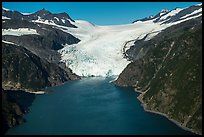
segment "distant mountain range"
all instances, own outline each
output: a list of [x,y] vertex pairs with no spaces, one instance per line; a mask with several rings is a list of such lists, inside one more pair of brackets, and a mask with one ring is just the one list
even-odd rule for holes
[[38,11],[34,13],[28,14],[24,14],[17,11],[13,11],[3,8],[2,9],[2,19],[6,19],[21,20],[25,20],[31,22],[36,22],[51,23],[64,26],[71,27],[77,27],[70,23],[73,22],[74,22],[67,13],[63,12],[64,13],[54,14],[44,9]]
[[133,23],[140,21],[148,21],[153,20],[154,23],[159,23],[164,24],[176,22],[191,18],[195,18],[195,16],[199,16],[198,17],[202,15],[202,5],[198,4],[199,5],[194,5],[190,7],[184,8],[185,9],[181,8],[176,8],[172,10],[164,9],[159,12],[159,13],[154,16],[150,16],[145,18],[134,21]]

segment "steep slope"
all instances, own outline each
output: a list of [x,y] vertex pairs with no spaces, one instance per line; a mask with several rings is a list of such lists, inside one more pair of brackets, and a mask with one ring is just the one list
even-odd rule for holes
[[35,90],[34,91],[47,86],[52,86],[57,85],[69,80],[74,80],[79,78],[79,77],[72,73],[70,69],[66,71],[54,63],[49,63],[49,62],[45,60],[40,58],[28,50],[20,46],[15,45],[2,42],[2,87],[5,89],[27,89],[31,91]]
[[[164,30],[164,29],[182,22],[196,18],[202,18],[202,5],[196,5],[183,9],[177,9],[170,11],[165,10],[156,15],[150,19],[137,21],[133,24],[119,25],[105,26],[101,26],[95,25],[85,21],[76,21],[72,23],[78,28],[58,27],[58,28],[64,31],[73,35],[81,40],[79,43],[70,46],[66,46],[59,50],[62,57],[61,61],[66,63],[75,73],[81,76],[102,76],[104,77],[112,75],[119,75],[122,70],[130,63],[127,51],[130,47],[134,45],[133,43],[143,39],[147,41],[149,40]],[[137,49],[140,50],[141,48]]]
[[66,33],[58,29],[56,29],[48,25],[40,23],[30,22],[26,20],[5,19],[2,23],[2,40],[11,42],[24,47],[36,54],[36,55],[49,61],[50,62],[58,63],[60,60],[60,54],[56,51],[64,47],[64,45],[68,44],[69,45],[78,43],[80,40],[76,38],[72,35],[68,33]]
[[28,108],[32,103],[34,99],[34,94],[42,94],[45,92],[40,90],[45,87],[50,86],[58,85],[70,80],[75,80],[81,78],[75,74],[67,67],[62,63],[59,62],[61,58],[59,53],[56,51],[62,48],[67,44],[69,45],[78,43],[80,40],[76,38],[72,35],[64,32],[58,29],[56,29],[51,25],[62,25],[68,27],[76,28],[77,27],[70,23],[75,21],[69,17],[69,15],[65,13],[54,14],[49,12],[44,9],[32,14],[25,15],[17,11],[6,10],[3,7],[2,12],[2,98],[2,110],[3,133],[5,133],[8,129],[24,122],[23,116],[28,110]]
[[[42,94],[45,92],[40,90],[45,87],[50,86],[58,85],[70,80],[75,80],[81,78],[73,73],[69,68],[62,68],[58,65],[54,63],[51,63],[44,59],[40,58],[28,50],[21,46],[18,46],[14,44],[2,41],[2,114],[3,134],[10,128],[23,123],[24,121],[23,116],[28,110],[28,108],[32,103],[34,99],[34,95],[35,94]],[[30,94],[30,93],[34,93],[34,94]]]
[[30,93],[27,93],[23,91],[18,90],[20,91],[15,92],[8,90],[3,90],[3,88],[1,92],[2,98],[2,130],[1,134],[3,134],[10,128],[23,123],[25,122],[25,119],[23,119],[23,115],[29,111],[29,108],[28,108],[32,103],[35,98],[35,95]]
[[[127,66],[119,76],[117,80],[114,83],[121,86],[131,86],[141,93],[138,98],[143,104],[145,109],[153,111],[160,112],[166,114],[168,118],[173,119],[179,122],[183,127],[187,127],[197,133],[202,134],[202,80],[201,76],[202,72],[202,19],[198,20],[191,20],[168,28],[147,42],[143,42],[141,41],[143,49],[146,49],[146,54],[139,58],[134,57],[138,55],[138,53],[133,54],[134,60],[134,61]],[[137,43],[133,46],[136,47]]]
[[[13,11],[3,10],[3,25],[5,29],[3,31],[3,39],[22,46],[29,45],[27,47],[40,57],[40,55],[50,61],[59,62],[64,62],[66,66],[72,69],[75,74],[82,76],[102,76],[104,77],[112,75],[119,75],[122,70],[130,63],[129,59],[132,59],[128,53],[132,54],[130,50],[127,50],[134,45],[133,43],[143,39],[147,41],[161,32],[166,28],[180,23],[189,20],[202,17],[202,4],[184,8],[177,8],[173,10],[163,10],[154,16],[136,21],[132,24],[105,26],[100,26],[84,21],[74,21],[67,15],[63,13],[55,15],[44,9],[37,12],[25,15],[21,13],[16,13]],[[15,30],[8,30],[7,24],[14,18],[11,14],[13,13],[17,14],[15,19],[29,22],[33,26],[31,30],[26,30],[30,35],[28,36],[33,38],[28,39],[26,35],[21,36],[20,40],[16,40],[16,36],[8,35],[9,31],[17,31]],[[21,42],[22,41],[28,42],[37,40],[37,45],[44,48],[37,48],[38,49],[42,50],[40,54],[35,50],[36,46],[29,46],[35,43],[30,44]],[[52,51],[46,49],[59,50],[60,55]],[[75,27],[66,25],[65,19]],[[45,48],[38,43],[44,43],[46,50],[42,49]],[[58,60],[53,60],[51,56],[55,56]],[[66,34],[70,35],[70,38],[65,38]],[[55,38],[60,38],[60,42]],[[71,42],[66,40],[71,38]],[[43,32],[49,29],[49,32]],[[140,51],[140,46],[137,51]]]
[[16,20],[25,20],[29,22],[33,22],[49,24],[53,25],[53,24],[76,28],[73,24],[71,23],[75,21],[66,13],[65,12],[56,14],[52,13],[48,11],[43,8],[43,9],[38,11],[34,13],[27,14],[21,13],[17,11],[7,10],[9,9],[2,8],[2,19],[7,19],[7,20],[11,19]]

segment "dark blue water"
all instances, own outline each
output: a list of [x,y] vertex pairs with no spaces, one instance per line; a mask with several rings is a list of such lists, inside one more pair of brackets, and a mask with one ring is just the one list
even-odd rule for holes
[[140,102],[135,98],[139,95],[130,88],[119,88],[108,82],[112,79],[98,78],[88,78],[82,80],[69,82],[63,85],[55,87],[49,88],[46,90],[52,90],[53,92],[43,95],[38,95],[30,108],[31,112],[24,116],[27,121],[26,123],[11,129],[6,133],[9,134],[61,134],[59,135],[66,134],[121,134],[125,135],[132,134],[136,135],[161,134],[171,134],[175,135],[184,134],[191,134],[191,133],[180,128],[166,118],[162,116],[156,114],[145,112],[141,106]]

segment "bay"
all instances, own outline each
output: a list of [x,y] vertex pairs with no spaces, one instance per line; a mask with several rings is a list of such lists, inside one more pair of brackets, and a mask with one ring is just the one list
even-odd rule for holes
[[145,112],[137,98],[138,94],[131,88],[125,88],[117,87],[109,81],[114,78],[108,78],[94,77],[92,78],[85,78],[75,81],[71,81],[59,86],[46,88],[51,93],[42,95],[38,95],[30,108],[30,112],[24,116],[27,122],[23,124],[10,129],[6,134],[11,135],[108,135],[157,135],[191,135],[192,133],[184,130],[163,116],[152,113]]

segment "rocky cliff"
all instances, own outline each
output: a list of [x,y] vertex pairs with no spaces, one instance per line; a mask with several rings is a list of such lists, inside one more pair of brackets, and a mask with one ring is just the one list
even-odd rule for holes
[[22,118],[24,114],[28,112],[29,110],[29,108],[28,108],[32,103],[35,98],[35,95],[30,93],[27,93],[23,91],[19,90],[18,91],[6,90],[2,89],[1,93],[2,99],[2,128],[3,132],[2,134],[4,133],[10,128],[23,123],[25,122],[25,119]]
[[[63,45],[68,45],[78,43],[80,40],[72,35],[54,27],[49,24],[50,23],[56,25],[61,25],[61,27],[65,27],[76,28],[71,22],[75,22],[69,16],[68,14],[64,13],[54,14],[44,9],[41,10],[29,15],[25,15],[17,11],[6,10],[2,7],[2,97],[3,119],[3,129],[4,133],[10,128],[15,126],[24,122],[23,116],[29,107],[32,103],[34,99],[33,96],[35,95],[26,92],[35,93],[45,87],[58,85],[70,80],[80,79],[80,77],[73,73],[71,69],[70,69],[60,62],[61,56],[57,51],[65,46]],[[26,106],[25,104],[30,104]]]
[[142,93],[139,98],[144,104],[147,110],[150,110],[165,113],[169,118],[180,122],[183,127],[187,127],[193,130],[195,133],[202,134],[202,63],[202,18],[200,19],[187,21],[170,27],[160,33],[152,39],[148,41],[139,41],[140,50],[145,51],[142,57],[138,57],[139,53],[133,48],[137,46],[138,42],[136,42],[132,49],[131,53],[132,61],[123,71],[118,78],[114,83],[120,86],[131,86]]
[[73,74],[71,70],[67,67],[66,71],[58,65],[57,64],[48,62],[48,61],[37,56],[25,48],[24,47],[6,43],[2,42],[2,85],[4,89],[24,89],[37,90],[44,87],[58,85],[66,81],[71,80],[79,79],[78,75]]
[[2,42],[2,98],[3,120],[3,130],[5,133],[8,129],[24,122],[23,115],[27,112],[28,108],[32,103],[34,99],[34,94],[26,93],[27,92],[34,92],[34,93],[42,88],[49,86],[53,86],[58,85],[70,80],[75,80],[81,78],[73,73],[69,68],[63,68],[56,64],[48,62],[48,61],[37,56],[25,48],[24,47],[6,43]]

